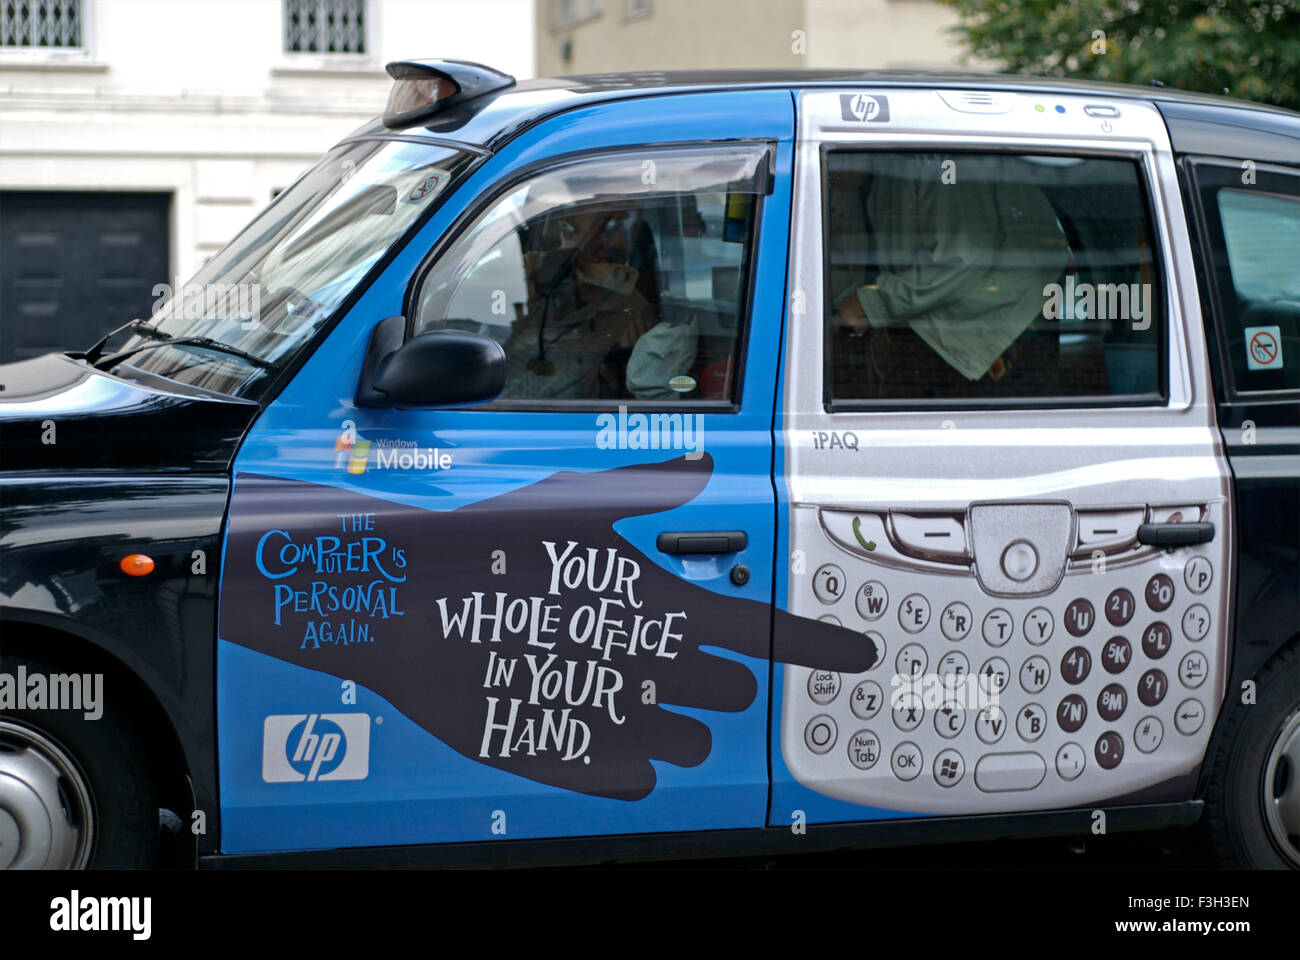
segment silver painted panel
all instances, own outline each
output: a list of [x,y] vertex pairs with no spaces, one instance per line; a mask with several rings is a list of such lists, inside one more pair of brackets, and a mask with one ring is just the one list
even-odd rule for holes
[[[1197,770],[1224,693],[1230,608],[1231,487],[1216,435],[1207,356],[1188,239],[1166,130],[1155,108],[1128,100],[999,93],[994,103],[967,104],[952,90],[806,91],[800,95],[788,327],[779,444],[784,465],[791,574],[783,604],[800,616],[833,616],[886,651],[872,672],[848,677],[786,666],[781,725],[781,756],[797,780],[815,791],[858,803],[919,813],[977,813],[1051,808],[1106,801]],[[1139,157],[1156,216],[1168,337],[1169,402],[1162,406],[1073,409],[947,410],[827,413],[823,401],[821,147],[827,143],[898,149],[991,148],[1033,152],[1048,150]],[[1212,543],[1163,551],[1135,544],[1116,529],[1117,543],[1078,543],[1079,511],[1140,511],[1159,520],[1171,506],[1216,524]],[[890,517],[929,513],[966,518],[966,538],[990,556],[986,578],[974,561],[907,547]],[[1018,539],[1032,545],[1035,589],[1022,591],[995,562]],[[968,512],[978,503],[1027,505],[998,516],[1006,534],[981,549]],[[855,120],[841,96],[860,92],[878,99],[872,120]],[[988,684],[1001,672],[1008,682],[995,694],[1005,722],[990,723]],[[919,699],[920,714],[896,719],[889,701]],[[1069,530],[1058,509],[1050,521],[1036,510],[1043,504],[1066,504]],[[856,694],[875,690],[883,700],[872,714]],[[1132,609],[1121,624],[1106,619],[1107,604]],[[939,706],[956,698],[970,694],[959,715]],[[1020,574],[1029,554],[1018,547],[1009,563]],[[854,443],[825,443],[832,431]],[[1054,587],[1037,572],[1046,562]]]

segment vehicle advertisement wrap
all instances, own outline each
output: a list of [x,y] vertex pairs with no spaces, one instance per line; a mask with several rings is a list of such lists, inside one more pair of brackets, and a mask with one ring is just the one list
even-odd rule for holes
[[[615,125],[599,125],[606,108],[592,108],[584,136],[523,136],[481,167],[392,262],[254,427],[237,458],[224,558],[218,657],[218,716],[224,852],[762,826],[767,812],[774,494],[771,479],[772,394],[783,297],[793,119],[789,99],[769,90],[743,125],[732,98],[691,97],[699,111],[681,111],[650,100],[622,106]],[[632,136],[630,122],[700,143],[743,132],[774,143],[775,188],[764,200],[757,242],[744,384],[736,409],[662,413],[380,409],[355,406],[357,379],[373,323],[403,310],[403,295],[422,258],[469,201],[511,170],[574,149],[592,150],[590,129],[602,129],[611,146]],[[777,612],[782,642],[774,655],[813,668],[861,672],[874,654],[853,631]],[[656,544],[663,531],[744,531],[744,547],[726,554],[665,554]]]
[[[565,471],[508,493],[447,511],[417,510],[368,496],[291,480],[239,475],[227,548],[234,564],[251,560],[255,575],[227,581],[222,610],[223,636],[260,653],[310,669],[327,671],[370,690],[466,758],[540,782],[591,796],[637,801],[656,788],[655,760],[692,768],[707,759],[714,743],[708,724],[663,705],[734,714],[755,705],[762,669],[701,649],[713,646],[760,663],[768,658],[769,606],[757,600],[715,593],[661,568],[616,529],[625,518],[663,513],[697,497],[709,480],[713,465],[708,455],[585,473]],[[786,642],[776,658],[830,669],[866,669],[871,650],[847,630],[777,612]],[[318,755],[291,738],[292,763],[305,766]],[[345,736],[325,765],[343,764]]]
[[[1096,211],[1075,205],[1069,172],[1090,159],[1061,168],[1031,155],[1037,112],[1029,102],[1009,103],[1005,126],[1022,166],[985,182],[1007,153],[968,181],[939,179],[947,155],[866,151],[843,93],[811,90],[800,94],[800,147],[791,230],[790,298],[825,323],[791,323],[785,333],[775,435],[778,533],[776,604],[789,612],[854,629],[875,649],[874,668],[854,675],[785,665],[773,693],[773,824],[840,822],[899,815],[958,816],[1191,800],[1225,691],[1231,611],[1233,515],[1229,472],[1222,459],[1211,404],[1177,376],[1162,384],[1156,371],[1191,366],[1207,379],[1203,340],[1177,337],[1191,273],[1151,262],[1143,297],[1166,306],[1149,316],[1107,303],[1088,314],[1148,339],[1146,383],[1168,403],[1141,399],[1102,418],[1081,411],[1125,395],[1122,351],[1052,329],[1046,341],[1054,373],[1010,374],[1007,359],[981,355],[970,369],[953,339],[936,348],[927,324],[952,309],[967,317],[984,292],[1009,298],[981,330],[982,348],[1009,335],[999,324],[1055,323],[1056,285],[1031,272],[1019,274],[1020,292],[1000,279],[980,287],[955,280],[948,265],[915,259],[919,241],[873,259],[859,251],[893,241],[880,224],[902,222],[933,229],[897,191],[963,211],[997,182],[1010,193],[988,206],[1035,228],[1059,250],[1062,225],[1093,223]],[[1140,167],[1109,166],[1106,173],[1135,196],[1172,194],[1164,128],[1154,110],[1128,110],[1125,120],[1153,146]],[[888,123],[922,141],[954,113],[939,92],[891,91]],[[988,377],[979,409],[965,403],[972,373]],[[973,247],[997,246],[972,214],[966,229]],[[1058,374],[1090,366],[1099,386],[1068,384]],[[886,334],[872,334],[872,317],[908,318]],[[923,289],[934,295],[921,318],[905,305]],[[1040,168],[1035,185],[1019,200],[1019,174]],[[911,335],[919,346],[912,363],[897,346]],[[974,175],[980,161],[966,155],[954,163]],[[944,226],[945,243],[962,231]],[[962,319],[967,336],[980,322]]]

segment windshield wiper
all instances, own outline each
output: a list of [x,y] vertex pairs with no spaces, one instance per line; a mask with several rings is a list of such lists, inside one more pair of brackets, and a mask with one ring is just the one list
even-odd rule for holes
[[166,336],[141,318],[135,318],[109,332],[80,357],[91,365],[95,365],[100,358],[109,341],[118,334],[128,329],[132,329],[136,333],[154,339]]
[[114,354],[92,363],[98,369],[105,370],[139,353],[160,347],[172,345],[192,345],[236,356],[262,369],[273,370],[278,369],[273,363],[241,349],[207,337],[193,336],[172,337],[143,344],[131,349]]

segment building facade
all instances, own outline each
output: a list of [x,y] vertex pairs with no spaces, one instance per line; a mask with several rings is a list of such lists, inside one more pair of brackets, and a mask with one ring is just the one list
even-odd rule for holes
[[332,144],[381,111],[391,84],[382,67],[392,59],[441,57],[481,61],[525,79],[534,74],[533,0],[437,0],[6,0],[0,7],[0,362],[19,360],[54,349],[84,348],[110,328],[153,311],[155,285],[186,279]]
[[960,65],[961,50],[947,29],[958,22],[953,10],[928,0],[617,0],[537,0],[537,65],[540,76],[683,68],[784,68],[951,69]]

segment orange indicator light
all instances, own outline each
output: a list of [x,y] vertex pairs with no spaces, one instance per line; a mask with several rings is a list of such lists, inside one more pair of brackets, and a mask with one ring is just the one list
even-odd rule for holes
[[119,564],[121,571],[130,576],[146,576],[154,570],[155,564],[152,558],[143,554],[136,553],[124,557]]

